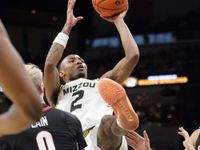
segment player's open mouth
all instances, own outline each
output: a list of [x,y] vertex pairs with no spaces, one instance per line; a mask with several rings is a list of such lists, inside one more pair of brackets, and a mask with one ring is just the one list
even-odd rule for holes
[[77,69],[83,71],[84,69],[83,65],[79,65],[78,67],[77,65]]

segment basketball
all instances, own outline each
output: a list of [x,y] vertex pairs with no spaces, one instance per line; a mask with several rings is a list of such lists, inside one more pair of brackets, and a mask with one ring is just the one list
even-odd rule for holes
[[99,13],[101,16],[106,17],[111,17],[116,15],[122,12],[128,8],[128,0],[92,0],[92,2],[93,6],[97,13]]

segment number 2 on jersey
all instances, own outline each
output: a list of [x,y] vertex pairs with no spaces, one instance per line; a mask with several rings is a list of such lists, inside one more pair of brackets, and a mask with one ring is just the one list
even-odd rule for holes
[[72,101],[71,106],[70,112],[71,112],[82,107],[82,104],[76,104],[80,99],[81,101],[81,97],[82,99],[84,95],[84,91],[82,90],[80,90],[72,94],[72,97],[75,97],[76,96],[75,100]]

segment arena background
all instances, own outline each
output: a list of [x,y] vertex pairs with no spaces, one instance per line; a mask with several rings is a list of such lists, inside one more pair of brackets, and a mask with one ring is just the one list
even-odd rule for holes
[[[134,86],[131,79],[124,85],[134,107],[137,111],[140,117],[140,122],[139,134],[142,130],[146,129],[150,137],[152,147],[156,150],[176,150],[183,149],[182,144],[182,139],[177,133],[179,126],[183,126],[190,133],[200,126],[200,100],[199,96],[200,84],[200,0],[166,0],[162,1],[158,0],[129,0],[129,10],[126,17],[126,21],[139,46],[141,55],[139,63],[132,74],[139,81],[143,81],[140,79],[146,79],[152,74],[156,80],[156,85],[144,85],[144,83],[149,84],[153,84],[147,80],[142,84]],[[43,68],[44,61],[50,46],[55,36],[61,29],[65,21],[66,0],[34,0],[16,0],[8,0],[6,1],[1,1],[0,8],[1,17],[9,33],[11,40],[25,61],[34,63]],[[78,53],[85,59],[89,69],[89,77],[94,78],[98,77],[107,70],[112,68],[118,60],[122,57],[123,53],[118,35],[114,25],[102,20],[93,9],[90,0],[77,0],[77,4],[75,8],[75,15],[83,15],[84,19],[73,29],[66,52],[64,53]],[[184,77],[183,83],[168,84],[176,81],[173,77]],[[171,77],[167,82],[160,82],[164,77]],[[3,110],[4,104],[1,100],[1,110]],[[169,76],[160,76],[162,75],[171,75]]]

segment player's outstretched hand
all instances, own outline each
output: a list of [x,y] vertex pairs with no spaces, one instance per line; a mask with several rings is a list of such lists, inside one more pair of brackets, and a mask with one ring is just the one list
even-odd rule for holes
[[183,127],[179,127],[178,134],[182,136],[183,136],[184,140],[183,143],[184,148],[185,146],[185,150],[195,150],[194,146],[193,145],[190,137],[188,133]]
[[66,24],[71,26],[72,27],[76,25],[77,23],[78,22],[84,18],[81,16],[75,17],[73,11],[76,1],[77,0],[68,0],[67,13],[67,15]]
[[106,17],[100,16],[100,17],[109,22],[115,23],[116,22],[119,20],[123,20],[126,15],[126,14],[128,10],[128,7],[126,10],[115,16],[110,17]]
[[129,132],[126,134],[126,138],[128,145],[134,149],[135,150],[152,150],[150,146],[150,141],[147,133],[144,129],[143,133],[143,137],[138,134],[137,132],[133,131]]

